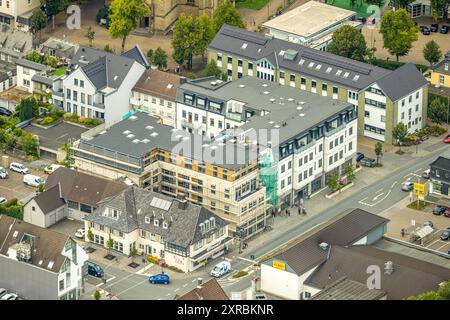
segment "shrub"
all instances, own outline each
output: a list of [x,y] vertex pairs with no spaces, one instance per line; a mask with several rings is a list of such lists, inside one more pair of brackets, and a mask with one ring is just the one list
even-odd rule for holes
[[174,266],[168,265],[166,265],[167,268],[171,270],[177,272],[182,273],[184,272],[180,269]]
[[85,125],[93,125],[93,119],[89,118],[86,118],[82,120],[82,123]]
[[0,216],[1,214],[5,215],[21,220],[23,220],[23,210],[22,206],[18,205],[13,205],[9,207],[4,206],[0,206]]
[[40,124],[44,126],[50,125],[51,124],[55,122],[55,119],[52,117],[45,117],[41,122]]
[[249,274],[248,273],[248,272],[242,270],[233,275],[233,278],[238,278],[243,277]]
[[147,258],[149,262],[155,264],[159,264],[161,260],[161,259],[158,258],[150,255],[151,256],[147,256],[149,257]]
[[8,200],[4,205],[4,206],[8,208],[8,207],[15,206],[17,205],[18,199],[16,198],[12,198]]

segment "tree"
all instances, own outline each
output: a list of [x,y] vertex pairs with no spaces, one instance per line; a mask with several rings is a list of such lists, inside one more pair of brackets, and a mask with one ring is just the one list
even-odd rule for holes
[[111,236],[110,234],[109,237],[106,244],[107,244],[108,252],[109,253],[111,249],[112,249],[114,245],[114,241]]
[[408,132],[407,126],[402,122],[399,122],[398,124],[393,127],[392,132],[393,137],[397,142],[399,145],[399,151],[401,151],[401,145],[406,136]]
[[149,49],[147,52],[147,57],[151,60],[152,60],[154,52],[152,49]]
[[135,258],[138,253],[137,249],[135,247],[131,247],[133,248],[130,248],[130,255],[132,258],[133,263],[135,260]]
[[381,158],[383,154],[383,144],[381,142],[377,142],[375,145],[374,150],[377,157],[377,166],[380,162],[381,164]]
[[133,30],[137,27],[140,20],[149,14],[150,10],[145,0],[113,0],[110,6],[111,11],[109,32],[113,38],[121,38],[122,40],[121,50],[122,54],[125,50],[126,39],[132,30]]
[[346,164],[344,168],[344,172],[346,176],[348,181],[351,182],[355,180],[356,179],[356,175],[354,167],[350,164]]
[[95,301],[96,300],[100,300],[101,298],[101,294],[99,290],[97,289],[94,294]]
[[85,35],[89,42],[89,46],[92,47],[92,43],[95,37],[95,32],[92,28],[92,26],[89,26],[88,30],[86,34],[87,35]]
[[47,25],[47,17],[44,11],[40,9],[34,12],[31,18],[30,27],[32,33],[34,34],[39,31],[39,43],[40,43],[42,39],[41,34],[42,29],[44,29]]
[[24,151],[27,156],[32,156],[37,157],[38,155],[38,143],[36,139],[30,134],[26,134],[21,137],[20,137],[19,141],[21,145],[22,149],[22,151]]
[[404,9],[400,9],[395,11],[389,11],[384,14],[381,20],[380,32],[383,38],[383,47],[388,49],[389,53],[396,56],[396,60],[399,61],[399,56],[406,56],[412,47],[412,43],[418,39],[418,27],[413,22],[409,13]]
[[439,18],[443,16],[443,13],[447,13],[449,8],[450,2],[449,0],[431,0],[430,3],[432,11],[433,19],[436,23],[439,19]]
[[442,122],[446,121],[447,115],[447,111],[448,113],[447,106],[438,98],[434,98],[431,102],[428,109],[428,118],[437,124],[441,124]]
[[333,192],[337,191],[339,188],[339,177],[337,175],[334,175],[330,176],[327,182],[327,185],[329,189]]
[[87,237],[90,242],[93,242],[94,240],[94,235],[91,229],[92,228],[89,228],[87,233]]
[[431,40],[425,44],[423,51],[423,55],[425,59],[429,62],[431,67],[435,63],[439,62],[442,56],[442,53],[438,44],[433,40]]
[[213,23],[211,19],[206,14],[202,14],[196,19],[199,35],[200,33],[199,41],[197,44],[198,47],[196,51],[196,54],[202,54],[202,60],[204,60],[204,52],[205,54],[207,48],[213,39],[215,34],[213,31]]
[[204,69],[203,76],[206,77],[213,76],[224,81],[228,80],[227,79],[227,74],[222,71],[217,65],[215,60],[213,58],[206,66],[205,71]]
[[198,52],[198,44],[201,42],[199,29],[197,19],[191,16],[186,16],[182,13],[174,26],[173,31],[172,46],[174,51],[173,56],[174,60],[182,66],[186,60],[187,62],[187,69],[190,70],[192,69],[192,63],[193,55]]
[[28,120],[32,118],[33,118],[33,108],[35,104],[34,100],[32,98],[28,98],[23,100],[22,100],[20,104],[16,107],[16,113],[18,110],[18,116],[21,122]]
[[446,281],[441,285],[437,291],[424,292],[424,293],[414,296],[409,297],[407,300],[450,300],[450,280]]
[[32,50],[34,51],[29,52],[25,55],[25,59],[31,61],[38,63],[40,63],[42,62],[42,58],[40,54],[36,51]]
[[54,30],[55,26],[55,15],[67,8],[69,1],[67,0],[40,0],[47,15],[52,17],[52,27]]
[[241,28],[245,29],[245,25],[241,15],[229,0],[225,0],[216,10],[213,15],[213,31],[215,35],[224,24]]
[[161,48],[159,46],[154,52],[150,58],[150,61],[160,69],[163,68],[167,68],[167,61],[168,57],[167,53]]
[[348,25],[344,25],[334,32],[332,36],[332,42],[328,45],[327,50],[332,53],[345,57],[360,61],[364,61],[368,53],[368,51],[364,37],[355,27]]
[[113,53],[115,53],[115,50],[107,44],[107,46],[106,44],[103,50],[106,52],[115,54]]

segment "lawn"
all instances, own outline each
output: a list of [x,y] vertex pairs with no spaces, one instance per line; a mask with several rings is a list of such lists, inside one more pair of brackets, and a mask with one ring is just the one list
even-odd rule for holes
[[[331,4],[338,7],[345,9],[354,11],[357,13],[357,17],[363,17],[367,18],[373,14],[372,12],[367,13],[367,8],[371,5],[362,0],[355,0],[355,4],[353,9],[352,6],[352,1],[350,0],[329,0],[324,3],[326,3]],[[382,9],[384,5],[386,1],[387,0],[384,0],[380,3],[382,3],[381,7]]]
[[259,10],[263,8],[270,0],[246,0],[242,1],[236,1],[236,8],[247,8],[255,10]]
[[60,68],[56,70],[55,69],[54,75],[58,77],[64,74],[67,68],[68,67],[62,67]]
[[430,203],[426,201],[420,200],[416,201],[415,201],[409,204],[408,205],[407,207],[412,209],[421,210],[430,205]]

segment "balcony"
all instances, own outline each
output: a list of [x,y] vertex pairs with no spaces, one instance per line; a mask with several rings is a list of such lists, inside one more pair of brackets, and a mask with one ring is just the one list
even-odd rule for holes
[[182,126],[193,129],[194,128],[194,124],[193,123],[186,120],[181,120],[181,122]]
[[61,89],[61,91],[53,91],[53,95],[60,98],[64,98],[64,93]]
[[301,153],[306,150],[314,146],[316,142],[316,141],[314,138],[311,142],[305,145],[304,145],[297,149],[295,149],[295,154],[297,154]]
[[239,113],[226,112],[225,115],[226,118],[237,121],[241,121],[242,117],[243,116]]
[[344,129],[345,129],[346,125],[345,123],[341,125],[336,128],[333,129],[327,132],[324,133],[325,137],[328,137],[333,135]]
[[105,109],[105,107],[104,103],[100,103],[94,102],[93,105],[94,107],[102,109]]

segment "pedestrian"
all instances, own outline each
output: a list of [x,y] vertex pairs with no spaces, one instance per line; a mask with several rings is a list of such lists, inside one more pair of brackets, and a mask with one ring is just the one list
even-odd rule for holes
[[278,210],[278,215],[281,216],[281,207],[279,207]]
[[290,218],[290,211],[291,210],[287,209],[287,214]]
[[401,230],[401,233],[402,239],[405,235],[405,230],[403,227]]
[[302,209],[300,206],[298,209],[298,214],[300,215],[302,213]]

